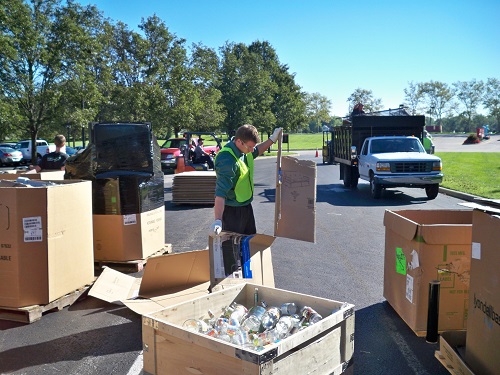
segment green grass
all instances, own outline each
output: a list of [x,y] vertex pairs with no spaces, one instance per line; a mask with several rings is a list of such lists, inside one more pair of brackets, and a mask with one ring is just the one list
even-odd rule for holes
[[493,199],[500,199],[500,153],[483,153],[477,152],[471,153],[467,152],[463,153],[455,152],[442,152],[435,154],[442,159],[444,179],[441,185],[443,187],[477,196]]

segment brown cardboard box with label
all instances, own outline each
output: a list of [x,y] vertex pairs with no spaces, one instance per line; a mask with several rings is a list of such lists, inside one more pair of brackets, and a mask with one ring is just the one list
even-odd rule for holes
[[93,215],[94,241],[94,256],[95,260],[106,261],[123,261],[144,259],[153,254],[163,249],[165,245],[165,209],[163,206],[146,212],[128,215]]
[[429,281],[440,280],[440,293],[438,331],[465,329],[466,325],[468,300],[472,223],[472,210],[409,210],[395,211],[385,210],[384,223],[386,229],[384,271],[384,296],[409,327],[419,335],[424,335],[427,329]]
[[52,181],[55,185],[43,187],[27,187],[12,181],[0,181],[0,306],[9,307],[19,307],[47,304],[63,296],[92,282],[94,278],[94,272],[92,234],[91,181]]

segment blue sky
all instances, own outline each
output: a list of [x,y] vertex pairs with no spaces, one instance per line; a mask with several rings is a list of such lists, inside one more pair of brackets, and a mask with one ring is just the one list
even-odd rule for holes
[[410,81],[417,82],[439,81],[451,84],[458,81],[484,80],[490,77],[500,78],[500,0],[426,0],[408,1],[290,0],[217,1],[185,0],[78,0],[83,5],[94,4],[110,19],[123,22],[133,29],[139,31],[138,26],[142,19],[155,14],[164,21],[170,32],[186,40],[186,47],[199,42],[216,50],[228,41],[249,44],[257,40],[266,40],[274,47],[282,64],[286,64],[303,91],[325,95],[332,103],[332,115],[343,116],[348,111],[347,99],[356,88],[372,90],[374,97],[381,98],[384,108],[395,108],[404,101],[404,90]]

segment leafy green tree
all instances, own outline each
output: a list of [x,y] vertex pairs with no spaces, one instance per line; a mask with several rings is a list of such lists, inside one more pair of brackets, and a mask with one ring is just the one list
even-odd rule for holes
[[488,78],[485,87],[485,91],[483,100],[483,104],[486,109],[488,109],[490,115],[496,119],[496,125],[498,130],[500,130],[500,80],[496,78]]
[[405,97],[405,105],[408,107],[411,114],[415,115],[419,113],[419,108],[424,96],[423,90],[422,88],[422,84],[412,82],[408,82],[408,87],[404,89]]
[[347,101],[349,105],[349,110],[348,114],[350,114],[357,103],[362,103],[364,107],[364,112],[371,112],[378,111],[382,109],[382,99],[378,98],[374,98],[372,90],[368,90],[359,88],[357,88],[349,97]]
[[223,96],[218,87],[220,82],[219,72],[220,64],[219,58],[216,51],[201,44],[193,44],[191,51],[190,68],[194,86],[194,92],[192,108],[193,112],[194,124],[193,130],[206,131],[215,131],[221,128],[225,116],[225,112],[223,106],[220,101]]
[[464,82],[460,81],[453,83],[455,90],[455,95],[464,107],[465,109],[461,114],[467,118],[466,126],[464,129],[465,132],[473,130],[472,118],[477,113],[477,108],[481,102],[483,97],[484,85],[482,81],[477,81],[474,79],[468,82]]
[[331,106],[331,102],[328,98],[324,96],[319,93],[313,93],[311,94],[306,94],[306,110],[307,116],[310,122],[314,124],[314,131],[322,132],[322,123],[329,123],[331,119],[330,114]]
[[[25,2],[21,0],[12,0],[7,2],[3,2],[0,9],[0,73],[0,84],[5,96],[11,98],[23,120],[23,133],[29,134],[31,139],[35,141],[41,128],[48,122],[53,108],[58,99],[57,83],[63,77],[62,66],[64,50],[58,48],[58,41],[61,36],[53,26],[56,16],[56,11],[60,4],[58,0]],[[36,147],[32,148],[32,160],[36,161]]]
[[431,82],[422,83],[421,86],[423,94],[429,109],[429,111],[433,110],[437,117],[438,124],[440,124],[443,115],[447,110],[451,110],[454,104],[452,100],[454,96],[453,92],[447,84],[442,82],[434,81],[429,81]]

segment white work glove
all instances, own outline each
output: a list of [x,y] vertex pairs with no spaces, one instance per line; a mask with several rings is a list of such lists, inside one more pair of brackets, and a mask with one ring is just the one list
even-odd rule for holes
[[218,235],[221,233],[222,229],[222,221],[220,220],[215,220],[211,227],[211,233],[216,234],[214,235]]
[[282,128],[275,128],[272,135],[271,134],[270,138],[274,144],[275,143],[276,143],[281,132],[282,132]]

